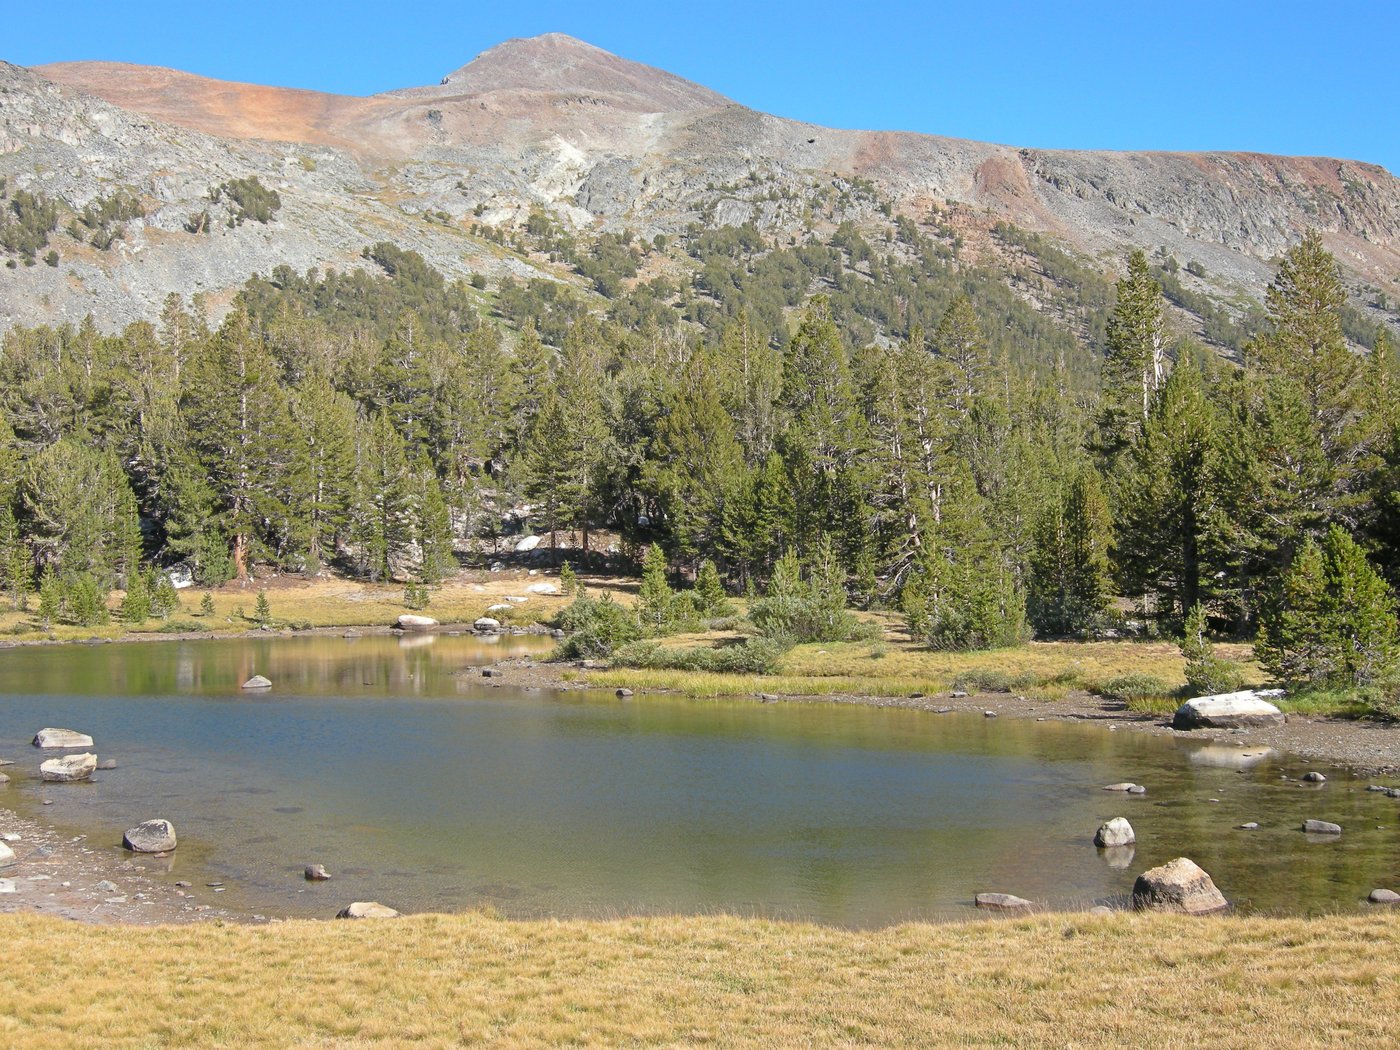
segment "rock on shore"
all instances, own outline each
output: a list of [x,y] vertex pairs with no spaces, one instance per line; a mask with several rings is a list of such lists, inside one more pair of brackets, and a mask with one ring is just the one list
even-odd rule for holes
[[431,617],[412,614],[402,614],[397,619],[397,626],[404,630],[429,630],[438,626],[438,621]]
[[1205,914],[1226,909],[1229,903],[1220,892],[1209,875],[1191,860],[1181,857],[1140,874],[1135,882],[1132,895],[1134,908],[1141,910],[1156,910],[1182,912],[1189,914]]
[[399,913],[395,910],[376,902],[353,902],[338,913],[336,918],[343,919],[382,919],[398,917]]
[[1282,690],[1245,690],[1237,692],[1192,698],[1184,703],[1174,714],[1172,725],[1177,730],[1188,730],[1206,728],[1231,729],[1282,724],[1285,719],[1281,710],[1265,698],[1282,696]]
[[1034,908],[1033,902],[1012,894],[989,892],[975,895],[975,907],[992,910],[1017,912],[1022,911],[1028,911]]
[[167,820],[158,818],[145,821],[125,831],[123,841],[124,847],[135,852],[146,853],[158,853],[173,850],[177,847],[177,838],[172,824]]

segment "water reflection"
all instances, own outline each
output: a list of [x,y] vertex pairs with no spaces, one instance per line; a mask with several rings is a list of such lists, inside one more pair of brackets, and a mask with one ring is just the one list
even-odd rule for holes
[[[475,665],[548,648],[548,639],[441,637],[406,647],[389,635],[9,650],[0,660],[0,756],[18,759],[4,803],[118,849],[122,829],[153,815],[173,820],[181,836],[168,878],[226,882],[218,903],[266,914],[331,914],[348,899],[378,899],[406,910],[459,909],[488,904],[512,916],[727,910],[862,925],[965,913],[974,893],[998,888],[1063,907],[1129,894],[1137,871],[1189,855],[1241,906],[1297,912],[1346,908],[1400,870],[1394,822],[1394,802],[1341,774],[1305,793],[1295,779],[1308,769],[1283,755],[1084,726],[845,705],[708,701],[517,690],[507,677],[484,683]],[[87,785],[42,788],[29,738],[42,725],[64,725],[93,734],[99,756],[120,762]],[[1134,847],[1100,851],[1091,844],[1095,828],[1114,815],[1128,817],[1138,836]],[[1346,832],[1312,845],[1298,829],[1305,818],[1336,821]],[[237,685],[255,671],[273,679],[272,692],[249,697]],[[307,863],[324,863],[336,879],[322,887],[301,878]],[[1127,780],[1149,785],[1145,797],[1103,792],[1102,785]]]

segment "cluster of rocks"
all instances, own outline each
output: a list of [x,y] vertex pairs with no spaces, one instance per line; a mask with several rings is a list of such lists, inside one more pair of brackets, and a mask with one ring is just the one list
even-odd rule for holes
[[[96,754],[88,751],[71,752],[71,749],[94,747],[93,737],[67,728],[47,727],[35,734],[32,741],[34,747],[44,750],[61,750],[70,749],[70,753],[43,760],[39,767],[43,782],[68,783],[89,780],[97,768],[116,769],[116,763],[110,759],[99,764]],[[174,826],[167,820],[159,818],[145,821],[125,831],[122,845],[133,852],[158,854],[173,851],[177,844]]]

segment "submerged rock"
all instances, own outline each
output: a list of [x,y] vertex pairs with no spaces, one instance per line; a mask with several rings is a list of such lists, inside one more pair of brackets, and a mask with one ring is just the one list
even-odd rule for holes
[[177,847],[176,831],[168,820],[158,818],[145,821],[126,831],[123,840],[124,847],[135,852],[146,853],[158,853],[173,850]]
[[1105,848],[1126,846],[1135,843],[1135,833],[1129,821],[1122,817],[1115,817],[1101,825],[1095,835],[1094,842],[1096,846]]
[[1188,858],[1181,857],[1161,866],[1150,869],[1137,877],[1133,890],[1133,907],[1139,910],[1155,910],[1183,912],[1189,914],[1205,914],[1227,908],[1228,903],[1206,872]]
[[1131,782],[1122,782],[1104,786],[1103,790],[1118,792],[1128,792],[1138,785]]
[[1316,771],[1311,771],[1303,775],[1302,780],[1311,783],[1324,783],[1327,779],[1325,775]]
[[376,902],[354,902],[338,912],[336,917],[340,919],[384,919],[398,917],[399,913],[395,910]]
[[322,864],[308,864],[304,870],[304,878],[308,881],[324,881],[329,880],[331,876]]
[[89,748],[95,745],[92,737],[69,729],[59,728],[46,728],[40,730],[33,739],[33,746],[44,749],[81,748]]
[[1172,723],[1173,728],[1180,730],[1207,728],[1231,729],[1280,724],[1285,720],[1281,710],[1265,698],[1282,696],[1282,690],[1245,690],[1237,692],[1192,698],[1184,703],[1175,713]]
[[1033,909],[1034,905],[1031,901],[1012,894],[990,892],[992,893],[980,893],[975,896],[975,907],[1001,911],[1027,911]]
[[46,760],[40,766],[42,780],[50,782],[70,782],[87,780],[96,769],[97,759],[93,753],[79,753]]
[[270,689],[272,685],[272,681],[261,675],[254,675],[243,683],[241,688],[247,690],[255,690]]

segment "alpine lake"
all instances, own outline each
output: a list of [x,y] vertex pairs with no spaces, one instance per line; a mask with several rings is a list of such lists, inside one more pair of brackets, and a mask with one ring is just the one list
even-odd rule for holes
[[[1348,772],[1249,747],[1107,729],[1107,724],[1027,720],[835,703],[724,701],[521,688],[478,669],[507,657],[544,656],[549,639],[408,634],[23,647],[0,651],[0,757],[14,760],[0,806],[86,838],[89,848],[121,852],[122,830],[154,816],[172,820],[180,839],[173,855],[139,861],[169,881],[223,882],[219,906],[249,915],[329,917],[351,900],[378,900],[405,912],[489,908],[511,917],[732,913],[859,927],[970,916],[975,893],[1000,890],[1066,910],[1126,901],[1137,873],[1181,855],[1197,861],[1239,911],[1303,914],[1355,911],[1372,888],[1400,882],[1400,804]],[[97,755],[119,764],[81,784],[42,784],[32,735],[50,725],[93,735]],[[1105,851],[1091,844],[1100,822],[1126,816],[1136,830],[1137,846]],[[1299,831],[1307,817],[1337,822],[1345,833],[1318,839]],[[325,864],[333,881],[308,884],[302,871],[309,862]],[[271,678],[272,689],[252,694],[238,687],[254,673]],[[1144,784],[1144,796],[1102,790],[1120,780]],[[1327,773],[1325,785],[1299,782],[1310,768]]]

